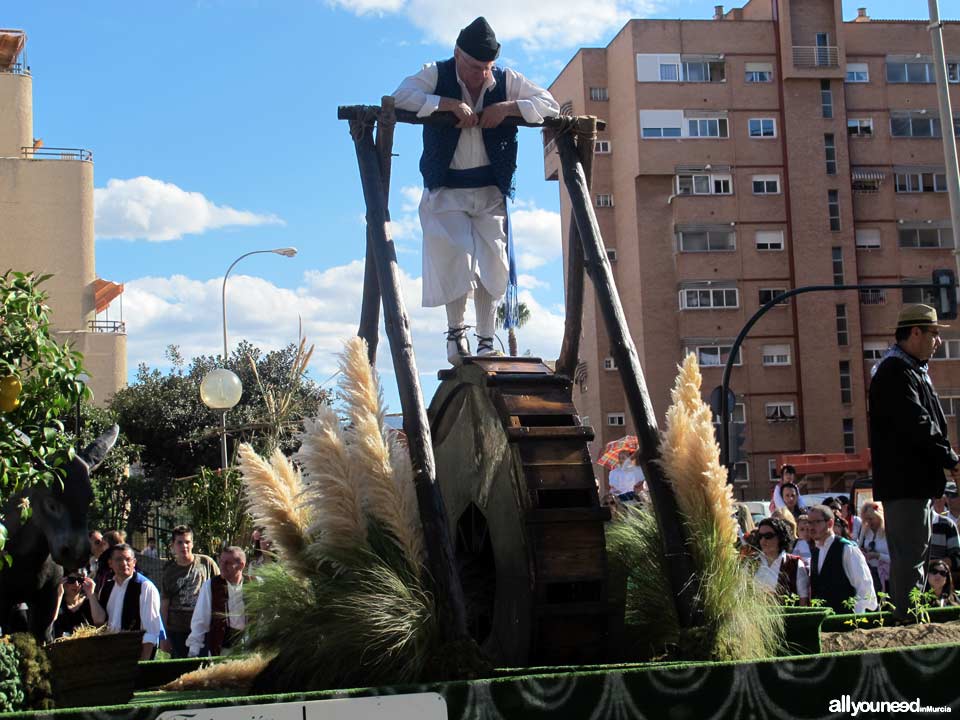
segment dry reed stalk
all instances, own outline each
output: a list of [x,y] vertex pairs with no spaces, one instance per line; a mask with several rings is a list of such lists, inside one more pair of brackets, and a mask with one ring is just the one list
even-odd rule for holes
[[366,343],[362,338],[354,337],[347,342],[341,357],[341,373],[340,389],[347,406],[351,424],[348,449],[355,471],[360,479],[360,487],[365,509],[383,525],[411,564],[417,566],[422,555],[422,540],[419,534],[419,523],[411,525],[410,517],[417,516],[416,505],[410,506],[410,493],[405,490],[402,479],[396,477],[392,465],[389,432],[384,420],[385,414],[377,380],[369,363]]
[[715,528],[721,542],[728,543],[732,547],[736,541],[733,492],[727,481],[727,473],[720,463],[718,446],[716,442],[711,409],[702,401],[700,390],[702,381],[696,357],[689,353],[684,360],[671,395],[673,402],[667,413],[666,429],[663,434],[662,461],[665,473],[673,484],[680,510],[689,522],[698,526]]
[[279,449],[275,450],[269,463],[256,453],[249,444],[243,443],[239,449],[240,461],[239,466],[243,477],[249,511],[257,524],[265,526],[268,537],[275,543],[280,555],[292,563],[301,563],[303,553],[308,544],[308,516],[301,504],[303,485],[300,473],[283,455]]
[[185,674],[160,688],[167,691],[184,691],[218,689],[241,690],[249,688],[258,674],[267,666],[270,658],[257,653],[246,657],[218,662]]
[[309,530],[312,541],[307,553],[313,562],[320,562],[344,551],[349,552],[366,547],[366,524],[356,480],[356,476],[337,415],[330,407],[320,407],[316,417],[304,423],[305,430],[301,437],[302,444],[297,456],[306,472],[306,488],[304,499],[313,520]]

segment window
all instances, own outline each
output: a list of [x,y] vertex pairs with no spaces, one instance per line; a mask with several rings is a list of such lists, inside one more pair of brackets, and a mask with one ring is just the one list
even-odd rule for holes
[[863,289],[859,291],[860,304],[864,305],[884,305],[886,302],[886,290],[881,288],[877,288],[875,289]]
[[759,195],[774,194],[779,194],[780,190],[779,185],[779,176],[775,175],[769,176],[752,176],[752,184],[753,194]]
[[730,309],[739,307],[738,289],[734,287],[725,287],[711,288],[685,288],[680,291],[680,308],[684,310],[717,309]]
[[824,135],[825,158],[826,164],[826,175],[836,175],[837,171],[836,148],[834,134],[830,133]]
[[844,284],[844,268],[842,247],[833,247],[831,252],[832,256],[832,261],[833,283],[835,286]]
[[596,207],[613,207],[613,194],[597,194],[596,197]]
[[857,249],[879,249],[881,246],[881,239],[880,230],[875,228],[869,228],[865,229],[857,229],[855,233],[855,245]]
[[677,175],[677,195],[699,195],[732,194],[732,177],[727,174],[720,174],[691,173]]
[[845,453],[852,454],[856,452],[854,432],[854,421],[850,418],[844,418],[842,421],[843,443]]
[[842,359],[839,363],[839,378],[841,403],[846,404],[852,403],[852,379],[850,362]]
[[867,63],[848,63],[846,67],[846,83],[869,83],[869,68]]
[[776,458],[769,458],[768,461],[768,475],[771,482],[780,480],[779,467],[778,469]]
[[950,248],[954,247],[953,233],[950,227],[922,227],[904,228],[898,229],[898,245],[902,248]]
[[726,118],[699,118],[688,120],[689,137],[709,137],[728,138],[728,122]]
[[[759,288],[759,303],[761,306],[774,300],[778,296],[786,292],[786,288]],[[785,299],[777,303],[777,306],[786,306],[790,300]]]
[[947,70],[948,82],[953,83],[960,83],[960,63],[957,63],[947,63]]
[[761,251],[780,251],[784,250],[783,231],[772,231],[766,230],[764,231],[757,231],[755,236],[756,248]]
[[829,80],[824,79],[820,81],[821,89],[822,118],[833,118],[833,106],[831,86]]
[[790,353],[790,344],[779,344],[777,345],[764,345],[762,348],[762,364],[765,366],[786,366],[791,364]]
[[873,137],[873,120],[870,118],[860,118],[858,119],[848,119],[847,124],[848,136],[853,137]]
[[828,190],[828,208],[829,226],[831,231],[838,231],[841,229],[840,222],[840,214],[839,195],[837,190]]
[[625,426],[625,415],[622,413],[608,413],[607,416],[607,425],[620,427]]
[[880,360],[887,351],[888,347],[887,343],[881,342],[864,342],[863,347],[863,360],[872,361]]
[[683,110],[640,110],[641,137],[649,139],[662,138],[678,138],[682,136],[683,120]]
[[748,120],[749,137],[753,138],[772,138],[776,137],[776,124],[774,118],[754,118]]
[[745,461],[738,461],[733,465],[732,478],[733,482],[737,484],[749,484],[749,463]]
[[836,304],[836,322],[837,342],[838,346],[847,346],[849,342],[847,311],[845,304]]
[[603,361],[603,369],[607,371],[612,371],[618,369],[614,357],[606,357]]
[[951,360],[960,359],[960,339],[943,339],[942,343],[938,351],[934,354],[932,359],[937,360]]
[[782,422],[796,420],[795,406],[793,401],[785,401],[783,402],[777,402],[765,403],[764,409],[766,419],[770,422]]
[[721,82],[725,81],[725,64],[721,61],[686,61],[681,63],[682,77],[683,81],[688,82]]
[[[746,424],[745,403],[735,403],[733,408],[730,408],[731,422],[737,424]],[[712,419],[714,425],[719,426],[720,422],[720,415],[714,412]]]
[[609,262],[613,263],[617,261],[617,250],[614,248],[607,248],[606,251],[607,258]]
[[669,82],[678,82],[680,75],[679,64],[673,63],[661,63],[659,67],[659,80]]
[[607,87],[590,87],[589,93],[591,101],[609,101],[608,91]]
[[772,82],[773,68],[772,63],[751,63],[749,62],[745,64],[745,83],[767,83]]
[[729,229],[682,229],[677,232],[680,252],[697,252],[730,251],[736,249],[736,233]]
[[597,140],[595,143],[595,147],[594,152],[597,154],[609,154],[611,151],[611,145],[609,140]]
[[[724,366],[729,358],[732,345],[698,345],[686,347],[686,352],[691,352],[696,355],[698,363],[701,367],[711,367]],[[739,349],[732,365],[737,366],[741,365],[741,354]]]
[[946,174],[935,172],[897,172],[895,176],[895,192],[900,193],[941,192],[947,192]]
[[940,402],[944,415],[948,417],[955,417],[960,409],[960,397],[956,396],[940,396]]
[[[908,287],[902,289],[902,298],[904,304],[908,304],[921,303],[931,305],[938,305],[938,292],[930,288],[920,287]],[[921,278],[902,278],[901,282],[905,284],[920,283],[928,282],[928,280]]]
[[886,78],[888,83],[935,83],[935,76],[932,63],[926,62],[893,62],[888,60],[886,64]]
[[891,113],[890,122],[892,137],[933,138],[941,138],[941,125],[940,118],[929,113],[910,114],[900,113]]
[[638,82],[725,82],[725,65],[720,56],[682,56],[678,54],[636,54],[637,72]]

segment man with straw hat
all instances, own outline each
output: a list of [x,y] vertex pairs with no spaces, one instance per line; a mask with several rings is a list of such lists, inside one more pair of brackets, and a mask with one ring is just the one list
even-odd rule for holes
[[456,126],[423,125],[423,153],[419,164],[425,186],[419,208],[423,237],[423,306],[445,306],[448,320],[447,352],[450,363],[458,366],[470,352],[464,321],[467,299],[472,292],[476,313],[477,355],[494,354],[494,327],[497,305],[506,293],[505,326],[516,327],[518,306],[516,267],[505,200],[513,196],[517,154],[517,127],[502,124],[506,117],[517,116],[532,124],[559,115],[559,106],[549,93],[512,70],[494,66],[501,47],[491,26],[480,16],[460,32],[452,58],[425,65],[420,72],[405,79],[395,93],[396,107],[426,117],[438,111],[454,113]]
[[935,308],[925,305],[906,305],[900,312],[895,333],[895,342],[874,369],[869,391],[869,420],[872,457],[874,499],[884,503],[886,530],[891,561],[890,577],[891,597],[898,619],[906,621],[910,589],[924,583],[924,566],[931,534],[930,499],[943,494],[946,481],[944,470],[948,470],[955,481],[960,475],[960,459],[950,444],[945,417],[928,372],[928,362],[941,345],[940,328],[948,327],[939,323]]

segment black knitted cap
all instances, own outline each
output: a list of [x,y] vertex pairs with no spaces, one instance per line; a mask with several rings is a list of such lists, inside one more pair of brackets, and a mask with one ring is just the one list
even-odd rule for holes
[[456,43],[459,48],[475,59],[484,62],[489,62],[494,60],[498,57],[501,45],[497,40],[493,30],[483,16],[477,18],[465,28],[461,30]]

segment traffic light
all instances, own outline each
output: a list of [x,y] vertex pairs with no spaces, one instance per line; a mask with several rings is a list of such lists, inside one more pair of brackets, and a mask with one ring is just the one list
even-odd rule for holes
[[937,314],[939,319],[956,319],[958,315],[957,304],[956,272],[951,269],[934,269],[932,281],[935,285],[940,286],[935,292]]
[[730,423],[730,465],[747,460],[747,455],[743,448],[746,438],[745,429],[745,425],[741,423]]

